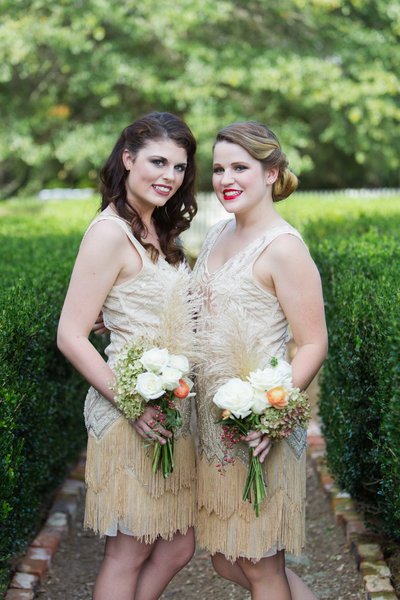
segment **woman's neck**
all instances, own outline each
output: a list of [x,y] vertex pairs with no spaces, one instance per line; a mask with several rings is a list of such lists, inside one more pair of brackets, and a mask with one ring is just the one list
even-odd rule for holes
[[[154,227],[152,216],[154,211],[154,207],[152,207],[147,211],[139,211],[137,207],[132,205],[128,201],[128,204],[140,217],[144,225],[148,231],[153,231]],[[110,203],[108,207],[111,211],[120,216],[114,204]]]
[[270,228],[283,223],[283,219],[282,218],[272,205],[263,206],[261,210],[254,210],[237,214],[235,215],[236,225],[235,229],[237,234],[239,235],[252,237],[257,235]]

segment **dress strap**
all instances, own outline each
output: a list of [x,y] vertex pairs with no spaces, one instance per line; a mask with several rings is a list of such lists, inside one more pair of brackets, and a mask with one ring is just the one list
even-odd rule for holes
[[260,238],[259,243],[254,246],[251,250],[250,261],[251,268],[254,264],[254,263],[266,248],[276,239],[282,235],[291,235],[297,238],[302,241],[304,245],[306,245],[300,233],[293,227],[287,223],[287,224],[277,227],[273,228]]
[[219,237],[224,230],[233,219],[223,219],[211,227],[211,228],[208,232],[202,248],[203,252],[201,253],[208,255],[211,251],[212,248]]
[[91,222],[84,235],[83,240],[87,234],[90,230],[97,222],[106,220],[115,222],[119,227],[121,227],[142,258],[150,259],[145,249],[139,241],[135,237],[132,232],[131,228],[129,224],[126,220],[119,216],[107,213],[105,214],[103,213],[99,215]]
[[209,249],[213,246],[219,236],[232,220],[233,219],[225,219],[218,222],[213,226],[210,229],[206,237],[204,245]]

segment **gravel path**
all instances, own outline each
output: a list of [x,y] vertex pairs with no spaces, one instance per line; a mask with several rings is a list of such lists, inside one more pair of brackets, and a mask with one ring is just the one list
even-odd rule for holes
[[[320,487],[313,467],[309,464],[307,474],[307,546],[304,554],[297,563],[287,558],[287,564],[303,578],[320,600],[363,600],[362,581],[356,569],[353,557],[350,555],[342,529],[335,526],[334,520],[328,501]],[[83,500],[74,524],[68,537],[64,539],[56,555],[48,577],[37,593],[36,598],[40,600],[91,600],[91,591],[102,556],[104,542],[82,528]],[[213,570],[208,555],[199,549],[190,564],[177,575],[162,596],[162,600],[172,599],[191,600],[207,600],[211,597],[215,600],[246,600],[251,597],[239,587],[229,583],[217,576]]]

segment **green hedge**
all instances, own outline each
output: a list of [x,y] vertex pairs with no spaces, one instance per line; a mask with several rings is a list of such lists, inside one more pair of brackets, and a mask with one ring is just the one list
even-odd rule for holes
[[10,559],[29,542],[40,524],[46,504],[52,492],[64,477],[67,469],[85,443],[85,433],[82,413],[84,396],[87,386],[56,349],[56,328],[71,269],[85,225],[94,213],[92,205],[81,203],[82,215],[78,206],[65,207],[42,207],[35,203],[24,207],[23,214],[19,215],[20,206],[0,205],[7,213],[0,221],[0,276],[2,283],[0,298],[0,459],[1,468],[0,489],[0,593],[7,582],[10,570]]
[[400,270],[400,206],[399,213],[388,218],[380,215],[365,215],[357,220],[338,219],[318,222],[304,232],[322,276],[329,334],[329,354],[324,366],[321,380],[320,409],[326,441],[329,467],[339,483],[357,499],[366,503],[370,511],[376,514],[384,531],[392,537],[400,538]]

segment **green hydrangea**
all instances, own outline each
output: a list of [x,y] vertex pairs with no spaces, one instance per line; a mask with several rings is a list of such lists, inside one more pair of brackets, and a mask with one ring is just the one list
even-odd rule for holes
[[145,371],[139,359],[144,351],[142,347],[138,346],[131,346],[125,348],[121,353],[114,369],[116,377],[116,382],[113,387],[115,394],[115,401],[118,407],[125,416],[129,419],[134,420],[138,419],[145,409],[146,403],[144,399],[136,392],[136,383],[138,375]]

